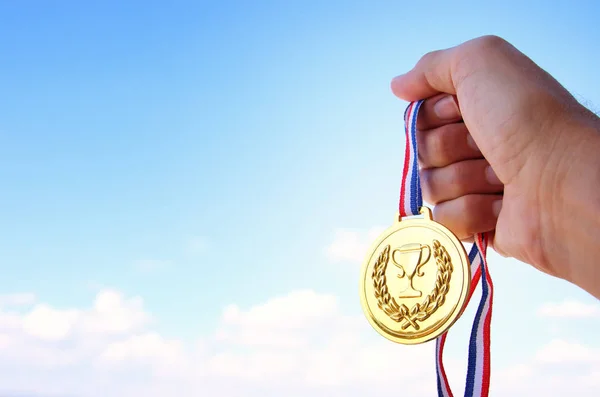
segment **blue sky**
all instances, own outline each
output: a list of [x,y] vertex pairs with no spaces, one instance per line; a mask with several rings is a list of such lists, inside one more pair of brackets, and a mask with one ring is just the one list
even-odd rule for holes
[[[162,334],[188,342],[215,329],[226,305],[234,303],[245,309],[300,288],[337,295],[342,312],[361,315],[357,298],[358,264],[331,264],[325,253],[338,228],[366,229],[391,223],[398,200],[402,142],[401,119],[406,104],[391,95],[389,81],[410,68],[425,52],[451,46],[484,34],[499,34],[524,51],[594,110],[600,109],[598,7],[593,1],[527,2],[434,2],[426,7],[417,2],[280,1],[166,2],[5,1],[0,3],[0,208],[0,293],[31,292],[55,308],[88,307],[99,289],[108,287],[143,297],[145,307],[159,320],[153,327]],[[546,302],[558,302],[567,298],[594,305],[596,301],[568,284],[542,275],[519,263],[494,257],[491,267],[497,286],[494,337],[498,344],[511,342],[515,322],[528,325],[521,342],[498,351],[498,362],[507,365],[540,346],[528,342],[538,332],[551,339],[558,326],[565,335],[586,343],[596,342],[587,326],[549,325],[515,309],[525,302],[533,310]],[[455,334],[466,343],[472,311],[466,313]],[[156,267],[145,270],[136,265],[141,261]],[[464,345],[449,346],[460,356]]]

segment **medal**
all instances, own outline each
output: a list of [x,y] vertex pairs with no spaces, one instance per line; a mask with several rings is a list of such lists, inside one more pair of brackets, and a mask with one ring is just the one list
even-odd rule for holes
[[431,219],[431,210],[426,207],[421,207],[422,218],[398,219],[393,226],[386,230],[373,245],[364,262],[360,280],[361,301],[367,318],[376,331],[385,337],[395,342],[405,344],[416,344],[426,342],[436,338],[447,330],[456,320],[462,311],[467,299],[470,283],[470,269],[466,252],[462,244],[451,231]]
[[489,392],[490,364],[490,332],[493,286],[486,262],[487,234],[478,234],[468,256],[462,243],[448,228],[433,220],[431,210],[423,205],[417,162],[416,123],[418,111],[424,100],[409,104],[404,116],[405,120],[406,143],[400,197],[399,213],[394,224],[382,233],[371,246],[365,257],[360,274],[359,291],[363,311],[371,326],[380,334],[393,342],[410,345],[436,340],[436,362],[438,397],[453,397],[443,366],[443,351],[448,331],[463,312],[480,280],[482,281],[482,295],[472,328],[469,349],[465,397],[487,397]]

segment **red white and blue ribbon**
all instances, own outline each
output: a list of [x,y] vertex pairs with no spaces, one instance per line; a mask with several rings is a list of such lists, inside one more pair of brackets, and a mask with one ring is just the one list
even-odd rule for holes
[[[471,333],[469,347],[468,364],[464,397],[485,397],[489,396],[490,376],[490,336],[493,296],[493,284],[488,269],[486,255],[488,243],[488,234],[476,234],[474,238],[474,243],[469,254],[469,258],[471,270],[471,280],[470,289],[467,300],[468,304],[480,280],[482,281],[482,296],[475,317]],[[424,100],[409,103],[404,115],[405,123],[406,143],[400,196],[399,211],[400,217],[418,215],[423,202],[419,177],[416,127],[418,112]],[[436,339],[436,366],[438,397],[453,397],[443,364],[443,352],[447,336],[447,332]]]
[[406,146],[405,144],[403,171],[402,176],[399,211],[400,217],[418,215],[423,202],[419,174],[417,152],[416,127],[417,115],[423,101],[418,101],[410,104],[407,108],[404,115],[405,120]]

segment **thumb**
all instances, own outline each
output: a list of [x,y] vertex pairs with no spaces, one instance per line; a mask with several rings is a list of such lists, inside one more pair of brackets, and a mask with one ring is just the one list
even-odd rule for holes
[[409,102],[427,98],[439,93],[456,94],[456,88],[452,74],[454,59],[456,58],[457,46],[449,49],[435,51],[428,53],[421,58],[413,69],[406,73],[396,77],[392,80],[391,85],[392,92],[398,97]]
[[[501,38],[493,35],[487,35],[470,40],[456,46],[446,49],[429,52],[422,57],[412,70],[393,79],[391,85],[393,93],[402,100],[413,101],[428,98],[439,93],[445,93],[453,95],[457,95],[460,83],[477,69],[482,57],[497,48],[508,48],[515,49]],[[488,57],[488,61],[493,61],[493,57]]]

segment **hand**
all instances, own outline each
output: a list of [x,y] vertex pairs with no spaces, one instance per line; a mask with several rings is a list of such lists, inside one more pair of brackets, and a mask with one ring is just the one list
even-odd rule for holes
[[496,36],[484,36],[450,49],[432,52],[424,56],[412,70],[392,80],[392,90],[399,98],[409,101],[428,98],[423,105],[417,124],[422,187],[425,201],[435,204],[434,218],[451,229],[463,240],[469,240],[476,233],[491,232],[491,247],[504,256],[510,256],[530,264],[547,273],[569,280],[600,297],[600,229],[600,119],[579,104],[558,82],[510,44]]

